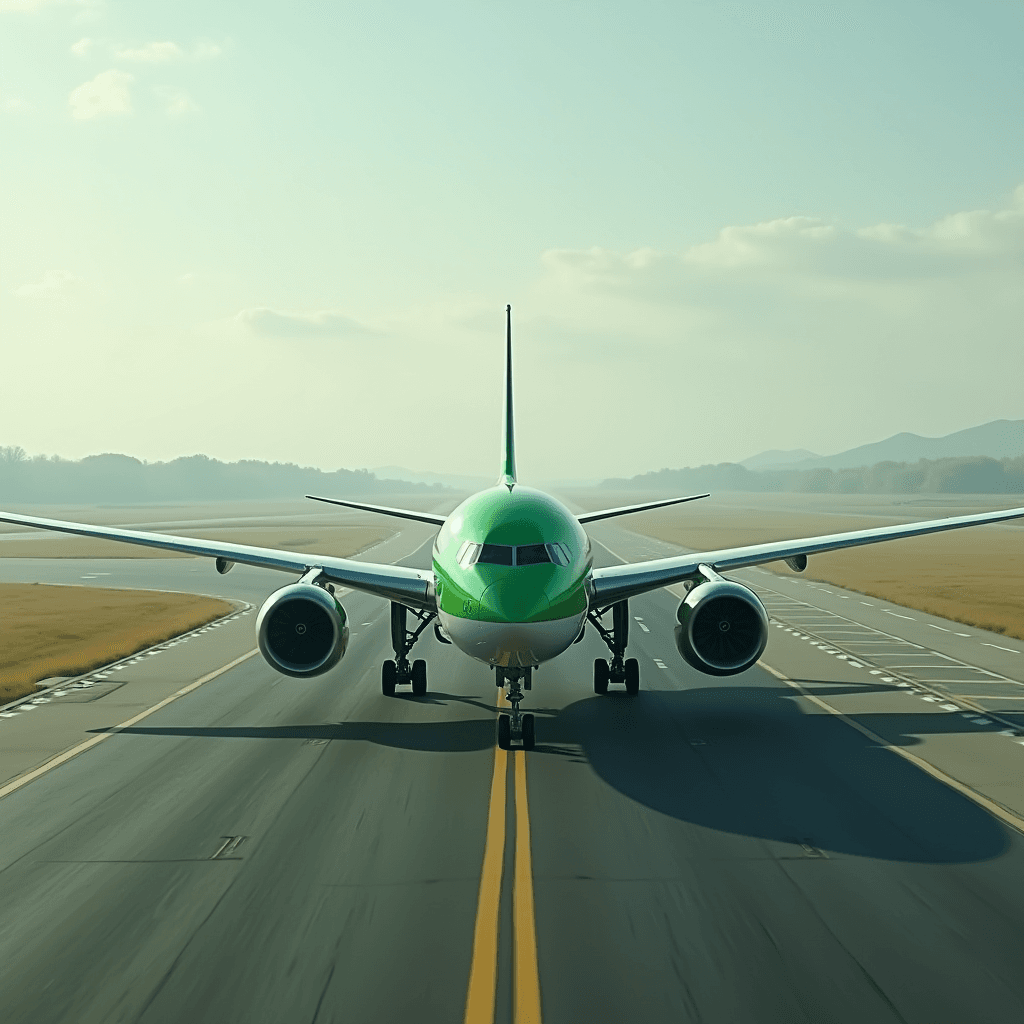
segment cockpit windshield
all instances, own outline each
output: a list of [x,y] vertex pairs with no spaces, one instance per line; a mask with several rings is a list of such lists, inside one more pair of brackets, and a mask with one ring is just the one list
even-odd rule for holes
[[466,541],[460,549],[457,560],[464,569],[477,564],[485,564],[511,566],[521,566],[541,564],[555,564],[564,566],[570,564],[571,556],[568,546],[559,542],[554,543],[513,546],[493,544],[482,544]]
[[513,566],[513,548],[509,546],[486,543],[478,546],[479,550],[475,559],[476,563]]

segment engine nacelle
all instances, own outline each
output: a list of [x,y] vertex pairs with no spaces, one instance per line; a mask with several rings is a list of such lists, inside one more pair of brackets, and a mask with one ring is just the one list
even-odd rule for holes
[[694,586],[679,606],[675,631],[676,643],[681,655],[691,666],[706,674],[720,676],[736,674],[748,668],[758,660],[766,646],[768,637],[768,617],[759,599],[752,591],[738,583],[720,578]]
[[300,678],[317,676],[334,667],[345,653],[349,638],[347,616],[341,604],[329,592],[318,586],[306,583],[295,583],[276,591],[264,603],[257,618],[256,629],[259,649],[269,664],[283,674]]

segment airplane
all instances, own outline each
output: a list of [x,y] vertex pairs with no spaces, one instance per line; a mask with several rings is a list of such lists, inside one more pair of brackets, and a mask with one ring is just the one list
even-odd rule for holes
[[218,572],[226,573],[237,563],[297,574],[299,578],[268,596],[256,619],[257,644],[265,660],[280,673],[299,678],[319,676],[337,666],[348,648],[348,614],[335,596],[335,583],[389,600],[393,658],[382,663],[381,684],[385,697],[407,684],[416,696],[427,693],[426,660],[408,660],[415,644],[432,623],[437,639],[490,666],[512,709],[497,718],[497,745],[502,749],[535,747],[534,716],[520,709],[535,669],[581,640],[589,624],[609,649],[610,658],[595,660],[593,682],[596,694],[606,694],[612,683],[634,696],[641,688],[638,661],[628,657],[628,601],[647,592],[681,582],[689,587],[676,612],[675,643],[682,658],[697,671],[714,676],[734,675],[751,667],[762,655],[768,640],[768,616],[757,594],[720,573],[782,560],[799,573],[812,554],[1024,517],[1022,508],[792,540],[700,552],[602,568],[594,567],[587,523],[708,497],[691,495],[575,515],[553,496],[519,483],[516,470],[513,400],[511,306],[507,306],[502,464],[496,484],[467,498],[446,516],[309,495],[314,500],[424,523],[438,527],[428,570],[34,517],[0,512],[0,521],[213,558]]

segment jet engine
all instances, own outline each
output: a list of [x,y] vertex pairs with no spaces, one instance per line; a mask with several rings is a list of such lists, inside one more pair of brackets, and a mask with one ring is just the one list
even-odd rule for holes
[[313,584],[298,582],[276,591],[264,603],[257,618],[256,629],[259,649],[269,664],[283,674],[300,678],[312,677],[325,673],[339,662],[347,647],[349,632],[345,610],[327,590]]
[[694,587],[679,606],[675,631],[676,644],[683,658],[693,667],[706,674],[720,676],[735,674],[743,671],[755,663],[765,648],[768,636],[768,619],[764,608],[757,596],[748,588],[714,574],[713,578]]

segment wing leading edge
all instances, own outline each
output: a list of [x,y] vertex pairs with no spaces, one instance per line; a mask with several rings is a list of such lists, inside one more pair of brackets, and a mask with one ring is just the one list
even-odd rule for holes
[[807,538],[709,551],[617,566],[595,569],[592,576],[592,598],[595,605],[605,607],[625,599],[698,576],[700,565],[707,565],[718,571],[735,570],[770,562],[886,541],[1005,521],[1024,517],[1024,507],[1008,510]]
[[323,577],[330,581],[419,609],[432,610],[433,575],[430,571],[358,561],[330,556],[299,553],[226,542],[201,540],[165,534],[90,525],[0,512],[0,521],[58,532],[122,542],[293,573],[301,575],[315,567],[322,569]]

